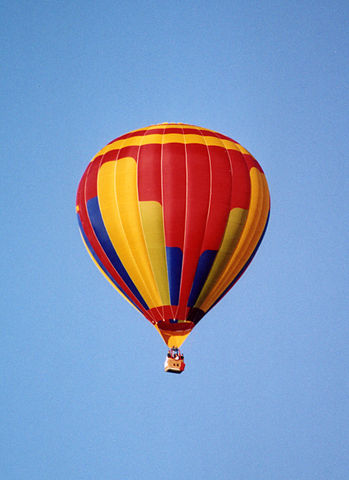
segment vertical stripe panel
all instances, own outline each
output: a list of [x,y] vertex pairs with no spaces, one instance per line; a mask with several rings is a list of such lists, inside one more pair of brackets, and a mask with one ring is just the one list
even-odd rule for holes
[[203,241],[201,249],[201,253],[210,250],[218,251],[222,241],[230,210],[232,183],[232,170],[229,157],[225,148],[215,147],[207,147],[211,165],[210,172],[211,176],[210,183],[210,192],[208,212]]
[[128,157],[117,159],[116,168],[116,181],[115,188],[120,217],[127,241],[133,256],[149,292],[153,306],[157,307],[162,305],[161,299],[156,284],[149,259],[144,239],[141,221],[138,201],[137,178],[137,166],[134,158]]
[[160,204],[162,203],[161,182],[161,155],[162,147],[161,143],[156,145],[144,145],[140,147],[137,162],[137,174],[138,196],[140,202],[147,201],[155,201]]
[[116,165],[119,160],[117,160],[101,164],[98,175],[98,196],[102,217],[106,227],[110,240],[114,247],[122,263],[136,287],[150,308],[154,307],[152,297],[149,291],[136,260],[133,255],[126,235],[123,226],[116,195]]
[[[129,275],[123,265],[110,239],[109,233],[107,232],[101,213],[97,195],[98,189],[97,180],[99,173],[102,159],[101,159],[92,163],[87,176],[85,187],[86,203],[89,219],[99,243],[113,266],[138,300],[146,307],[146,304],[138,290],[133,283]],[[115,164],[115,160],[114,162],[109,162],[105,165]]]
[[200,256],[207,219],[211,187],[211,172],[209,155],[206,146],[198,144],[192,145],[186,145],[186,160],[187,168],[186,181],[187,185],[186,208],[182,271],[179,302],[179,307],[175,317],[181,319],[185,319],[187,315],[187,310],[189,297]]
[[183,144],[177,144],[169,145],[167,144],[162,146],[162,196],[167,264],[171,305],[178,305],[181,273],[184,237],[186,194],[186,178],[185,149]]
[[166,261],[166,253],[164,237],[163,217],[162,206],[157,202],[147,201],[145,202],[140,202],[140,209],[143,232],[149,258],[156,282],[157,287],[161,298],[162,305],[170,305],[170,300]]
[[98,259],[98,264],[102,269],[109,279],[113,279],[113,283],[136,305],[141,308],[148,308],[147,305],[142,302],[142,304],[137,300],[112,265],[100,244],[91,225],[87,210],[85,196],[85,191],[86,181],[91,166],[89,166],[82,178],[77,193],[77,205],[79,224],[81,232],[83,232],[86,245],[88,246],[88,251],[93,255],[95,259]]
[[123,280],[135,296],[146,309],[147,305],[132,281],[124,267],[111,242],[107,231],[104,225],[97,197],[95,197],[87,201],[87,208],[89,217],[96,236],[99,242],[110,262]]
[[170,300],[168,278],[167,274],[166,255],[162,202],[161,173],[161,161],[162,145],[145,145],[140,147],[137,163],[137,180],[140,214],[145,242],[149,258],[156,283],[161,299],[163,305],[170,305]]
[[247,211],[250,201],[250,179],[249,170],[244,156],[239,151],[233,150],[225,150],[229,160],[231,185],[229,192],[230,211],[225,228],[223,239],[213,265],[198,299],[196,300],[195,307],[200,308],[202,304],[205,300],[210,302],[215,300],[215,285],[227,266],[232,256],[240,237],[247,218]]
[[232,176],[232,171],[229,156],[223,144],[219,147],[213,146],[206,146],[210,164],[210,190],[209,201],[206,224],[202,242],[200,258],[199,259],[188,302],[188,306],[191,307],[195,304],[205,283],[210,272],[218,250],[222,242],[223,237],[229,213],[231,198]]

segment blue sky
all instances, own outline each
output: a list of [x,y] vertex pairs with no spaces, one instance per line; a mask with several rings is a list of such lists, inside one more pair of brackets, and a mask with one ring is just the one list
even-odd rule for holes
[[[139,1],[4,1],[1,7],[2,116],[1,125],[2,176],[1,181],[2,318],[1,351],[1,476],[5,479],[96,480],[162,479],[170,475],[188,479],[257,480],[345,480],[348,473],[348,386],[348,159],[348,3],[343,1],[220,1],[181,2]],[[250,268],[230,293],[200,324],[184,344],[187,366],[183,376],[167,375],[162,370],[166,349],[158,333],[110,287],[91,262],[81,242],[75,215],[75,193],[81,175],[92,156],[110,140],[130,130],[165,121],[183,122],[203,126],[231,136],[253,153],[266,172],[272,199],[271,218],[264,241]]]

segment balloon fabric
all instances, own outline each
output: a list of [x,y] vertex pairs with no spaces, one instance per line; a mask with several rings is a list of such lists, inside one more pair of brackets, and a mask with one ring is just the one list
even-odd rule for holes
[[251,154],[237,142],[226,136],[208,129],[182,124],[165,123],[133,131],[117,138],[100,150],[87,167],[78,186],[76,208],[81,234],[86,247],[98,268],[111,283],[158,330],[168,347],[179,347],[202,318],[230,289],[243,274],[258,249],[268,222],[270,206],[269,190],[263,170]]

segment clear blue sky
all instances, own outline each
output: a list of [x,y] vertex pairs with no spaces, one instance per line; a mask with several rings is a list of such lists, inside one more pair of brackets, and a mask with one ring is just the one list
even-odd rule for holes
[[[349,468],[348,289],[348,79],[348,3],[344,1],[93,1],[3,1],[1,8],[2,117],[1,122],[1,263],[2,267],[1,324],[1,478],[5,480],[161,480],[169,476],[185,480],[347,480]],[[265,170],[273,200],[269,227],[261,247],[250,268],[230,293],[202,322],[183,345],[188,368],[180,377],[162,372],[166,348],[157,332],[111,288],[93,265],[81,242],[75,215],[75,195],[78,182],[91,157],[110,140],[130,130],[166,121],[191,123],[216,130],[235,139],[252,152]]]

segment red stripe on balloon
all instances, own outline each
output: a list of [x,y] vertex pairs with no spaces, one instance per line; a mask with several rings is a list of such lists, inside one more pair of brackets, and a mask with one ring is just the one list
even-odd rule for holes
[[194,144],[187,144],[186,149],[187,156],[186,163],[187,167],[186,178],[187,189],[184,239],[182,272],[180,288],[179,305],[176,318],[181,319],[186,318],[187,305],[201,251],[202,242],[205,230],[210,194],[210,161],[206,145]]
[[203,240],[200,254],[207,250],[218,250],[221,244],[230,210],[232,181],[232,174],[230,160],[227,151],[219,147],[210,146],[208,149],[210,157],[211,167],[211,181],[210,202]]
[[231,162],[232,176],[232,181],[231,202],[230,209],[236,208],[249,209],[251,187],[250,184],[250,179],[248,166],[245,159],[246,155],[244,155],[239,152],[232,150],[228,150],[229,157]]
[[162,167],[162,179],[163,187],[162,200],[164,216],[165,244],[168,247],[177,247],[183,250],[186,200],[186,165],[185,148],[184,144],[163,144]]
[[92,198],[96,197],[97,195],[97,178],[101,160],[100,159],[90,163],[87,175],[85,181],[85,200],[86,202]]
[[150,145],[143,145],[140,149],[138,160],[138,166],[137,170],[138,178],[138,187],[139,201],[156,201],[162,204],[161,183],[161,151],[162,147],[161,144],[152,144]]

